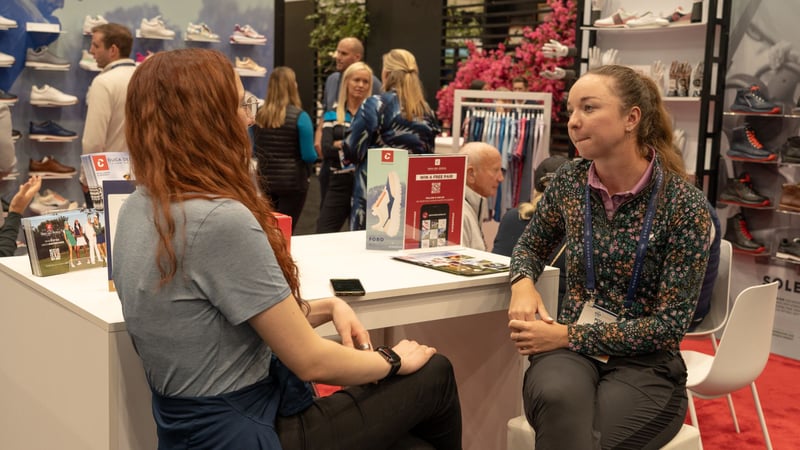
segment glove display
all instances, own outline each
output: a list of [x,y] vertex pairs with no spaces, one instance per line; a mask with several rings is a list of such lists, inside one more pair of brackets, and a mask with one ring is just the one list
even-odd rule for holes
[[686,134],[684,130],[679,128],[673,129],[673,144],[674,146],[680,154],[683,154],[685,148],[686,138]]
[[668,90],[667,91],[667,96],[687,97],[689,93],[689,87],[692,70],[691,65],[687,62],[673,61],[670,66]]
[[573,57],[577,55],[577,50],[573,47],[568,47],[562,44],[556,40],[552,39],[547,43],[542,46],[542,52],[545,57],[552,58],[568,57],[569,56]]
[[689,96],[694,97],[700,97],[702,93],[702,89],[704,69],[704,63],[700,60],[695,66],[692,72],[690,89]]
[[590,47],[589,52],[588,65],[590,70],[606,65],[614,64],[618,63],[618,49],[609,49],[603,52],[597,47]]
[[664,95],[664,75],[665,67],[661,60],[656,60],[651,64],[650,69],[650,76],[655,82],[662,96]]
[[553,80],[571,80],[577,78],[574,70],[565,69],[558,67],[551,71],[547,70],[540,72],[540,75],[545,78]]

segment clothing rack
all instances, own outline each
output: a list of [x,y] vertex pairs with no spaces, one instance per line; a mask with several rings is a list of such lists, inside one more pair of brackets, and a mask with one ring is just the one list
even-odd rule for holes
[[[515,207],[519,201],[529,201],[533,196],[533,172],[540,162],[549,156],[551,119],[552,115],[552,95],[548,93],[524,93],[504,91],[456,90],[454,94],[454,107],[452,132],[453,148],[456,152],[460,147],[459,139],[462,134],[462,123],[467,116],[509,117],[515,119],[520,117],[535,118],[537,124],[536,139],[527,143],[527,148],[523,149],[524,158],[521,173],[514,174],[514,179],[510,179],[511,171],[507,170],[507,181],[503,182],[504,186],[499,189],[492,208],[496,221],[508,208]],[[513,193],[507,188],[511,181],[516,183]],[[469,135],[463,143],[470,142]],[[504,159],[504,170],[507,163]]]

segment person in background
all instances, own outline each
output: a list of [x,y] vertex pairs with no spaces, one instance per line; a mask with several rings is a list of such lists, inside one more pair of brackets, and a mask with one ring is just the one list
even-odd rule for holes
[[[450,450],[461,449],[461,414],[453,370],[448,360],[430,347],[408,340],[372,351],[369,335],[346,302],[334,297],[308,302],[301,300],[298,270],[273,215],[273,208],[250,179],[251,150],[246,128],[252,121],[241,81],[225,54],[210,49],[190,48],[156,53],[133,74],[126,109],[129,116],[142,118],[126,127],[136,188],[120,210],[114,240],[114,278],[126,326],[143,366],[151,392],[160,449],[215,449],[432,448]],[[325,398],[314,398],[303,380],[350,386]],[[320,337],[312,328],[332,320],[342,343]]]
[[489,219],[489,207],[486,199],[494,195],[504,178],[502,167],[502,160],[499,150],[489,144],[481,142],[472,142],[465,144],[458,152],[467,156],[466,173],[466,182],[462,215],[462,227],[461,246],[485,251],[487,249],[482,228],[483,222]]
[[[336,104],[340,96],[340,90],[342,74],[354,63],[362,61],[364,53],[363,43],[355,37],[345,37],[338,42],[334,57],[336,70],[327,77],[324,85],[322,111],[323,115],[319,117],[315,134],[314,145],[317,152],[322,161],[319,174],[321,205],[327,193],[331,173],[329,166],[323,155],[324,150],[322,146],[322,133],[326,112],[336,109]],[[381,82],[376,76],[372,74],[371,95],[378,95],[381,91]]]
[[8,105],[0,103],[0,179],[4,177],[15,170],[17,161],[14,141],[12,135],[12,127],[11,112]]
[[[680,156],[672,145],[671,121],[654,81],[624,66],[607,65],[589,71],[574,83],[568,98],[568,132],[583,160],[569,162],[560,168],[538,204],[511,257],[509,322],[510,338],[520,354],[530,357],[523,385],[524,413],[536,432],[536,448],[660,448],[673,438],[684,422],[687,407],[686,369],[678,347],[691,321],[708,260],[711,222],[703,193],[689,182]],[[553,319],[534,285],[553,251],[565,239],[568,293],[557,322]]]
[[413,54],[403,49],[394,49],[383,55],[381,78],[385,92],[379,95],[374,95],[366,99],[358,111],[351,124],[351,131],[345,142],[344,150],[345,158],[357,165],[353,194],[353,203],[350,220],[350,230],[364,230],[366,225],[366,186],[368,149],[375,147],[389,147],[403,149],[415,154],[432,154],[435,146],[435,138],[440,131],[435,114],[425,100],[416,60]]
[[13,256],[17,249],[17,237],[18,239],[22,215],[25,210],[41,187],[42,179],[38,176],[31,176],[28,180],[19,187],[18,191],[11,200],[9,204],[8,214],[5,218],[4,222],[0,228],[0,257],[4,257]]
[[342,83],[335,109],[325,113],[322,128],[322,148],[323,160],[322,171],[327,171],[329,181],[327,190],[323,195],[317,226],[317,233],[339,232],[350,215],[353,189],[355,166],[344,158],[343,143],[351,121],[363,101],[371,94],[373,77],[371,68],[363,62],[357,62],[350,65],[344,72]]
[[276,210],[292,218],[292,229],[296,229],[307,195],[311,172],[311,165],[318,158],[313,146],[313,126],[309,115],[302,109],[294,71],[290,68],[282,66],[274,69],[270,75],[264,104],[258,111],[255,117],[255,126],[253,132],[254,152],[258,165],[259,182],[263,192],[272,202]]

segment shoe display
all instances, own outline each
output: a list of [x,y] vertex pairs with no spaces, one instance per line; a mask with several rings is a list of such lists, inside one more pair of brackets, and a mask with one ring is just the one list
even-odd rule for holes
[[748,228],[744,217],[740,212],[728,218],[727,222],[726,231],[724,239],[728,240],[737,251],[753,254],[759,254],[766,251],[766,247],[762,244],[754,240]]
[[39,123],[30,122],[29,135],[30,139],[42,141],[70,141],[76,139],[78,136],[76,132],[65,129],[53,121],[47,121]]
[[17,28],[18,26],[17,22],[15,20],[7,18],[1,15],[0,16],[0,30],[5,30],[13,28]]
[[46,156],[39,161],[30,159],[29,168],[29,173],[32,175],[61,174],[74,174],[78,171],[73,167],[64,165],[51,156]]
[[68,69],[70,65],[69,61],[53,54],[49,51],[47,46],[43,46],[35,49],[28,49],[27,51],[25,65],[29,67],[41,69]]
[[782,107],[775,103],[767,100],[757,85],[753,85],[748,88],[738,89],[733,103],[731,106],[731,111],[736,112],[752,114],[780,114],[782,111]]
[[0,66],[9,66],[13,65],[16,60],[17,59],[13,56],[2,52],[0,52]]
[[682,6],[678,6],[669,16],[664,19],[671,23],[690,22],[691,18],[691,14],[683,9]]
[[51,206],[61,209],[67,208],[71,202],[57,192],[53,190],[49,189],[45,189],[44,196],[37,192],[34,198],[39,202],[44,205]]
[[594,22],[594,27],[619,28],[624,27],[628,21],[632,20],[637,18],[637,13],[628,13],[622,9],[618,9],[614,14],[608,17],[599,19]]
[[31,90],[30,99],[30,104],[37,106],[66,106],[73,105],[78,103],[78,97],[64,93],[46,84],[40,88],[34,85]]
[[239,44],[243,44],[258,45],[265,44],[267,40],[265,36],[257,32],[249,25],[240,26],[239,24],[235,24],[234,31],[230,37],[230,43]]
[[106,24],[109,22],[101,15],[94,16],[86,15],[83,24],[83,35],[92,35],[92,29],[97,26]]
[[793,184],[790,183],[782,185],[782,192],[779,204],[779,209],[789,211],[800,212],[800,184]]
[[18,96],[15,95],[7,92],[1,89],[0,90],[0,103],[5,103],[3,104],[11,105],[15,104],[18,100]]
[[196,25],[190,22],[187,27],[186,40],[190,41],[203,42],[219,42],[219,35],[212,32],[210,28],[204,23],[196,24]]
[[764,148],[756,136],[754,131],[747,123],[743,126],[737,127],[733,129],[730,148],[727,153],[727,158],[735,160],[757,162],[765,162],[777,160],[777,155],[773,152]]
[[142,38],[161,39],[171,39],[175,37],[175,31],[167,29],[165,23],[161,20],[161,16],[157,16],[152,19],[143,18],[140,24],[139,33]]
[[98,66],[96,61],[93,55],[86,50],[82,50],[82,55],[81,59],[79,63],[79,67],[84,70],[98,72],[102,70]]
[[778,248],[775,257],[785,259],[797,262],[800,262],[800,237],[796,237],[791,240],[785,238],[780,241]]
[[238,73],[242,76],[265,76],[267,69],[261,66],[254,62],[251,58],[247,57],[242,58],[236,57],[235,62],[235,67]]
[[629,20],[625,23],[625,27],[634,28],[645,28],[650,27],[650,28],[666,26],[669,25],[669,20],[656,16],[649,11],[638,17]]
[[746,171],[738,177],[729,180],[720,195],[720,202],[730,204],[746,207],[770,207],[770,199],[757,193],[753,188],[750,176]]
[[780,147],[779,152],[781,155],[781,161],[785,163],[800,164],[800,136],[793,136],[788,138],[786,142]]

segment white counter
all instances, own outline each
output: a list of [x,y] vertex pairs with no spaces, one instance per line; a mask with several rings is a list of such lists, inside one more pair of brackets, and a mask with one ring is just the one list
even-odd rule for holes
[[[0,258],[0,392],[4,405],[0,414],[0,448],[119,449],[155,449],[155,431],[150,408],[150,393],[144,378],[142,366],[131,345],[116,294],[108,292],[105,269],[91,269],[50,277],[32,277],[27,257]],[[392,342],[406,336],[434,346],[452,360],[456,371],[464,418],[464,449],[504,448],[506,420],[519,414],[520,383],[520,360],[509,343],[505,314],[509,293],[506,273],[466,278],[390,259],[392,252],[366,251],[364,232],[293,237],[292,250],[301,272],[302,295],[308,301],[332,295],[328,281],[331,277],[355,277],[361,279],[367,295],[348,300],[367,328],[386,331],[380,336]],[[537,285],[545,299],[556,301],[558,271],[548,267]],[[485,253],[487,260],[508,261],[506,257]],[[332,326],[319,328],[321,335],[334,334]]]

